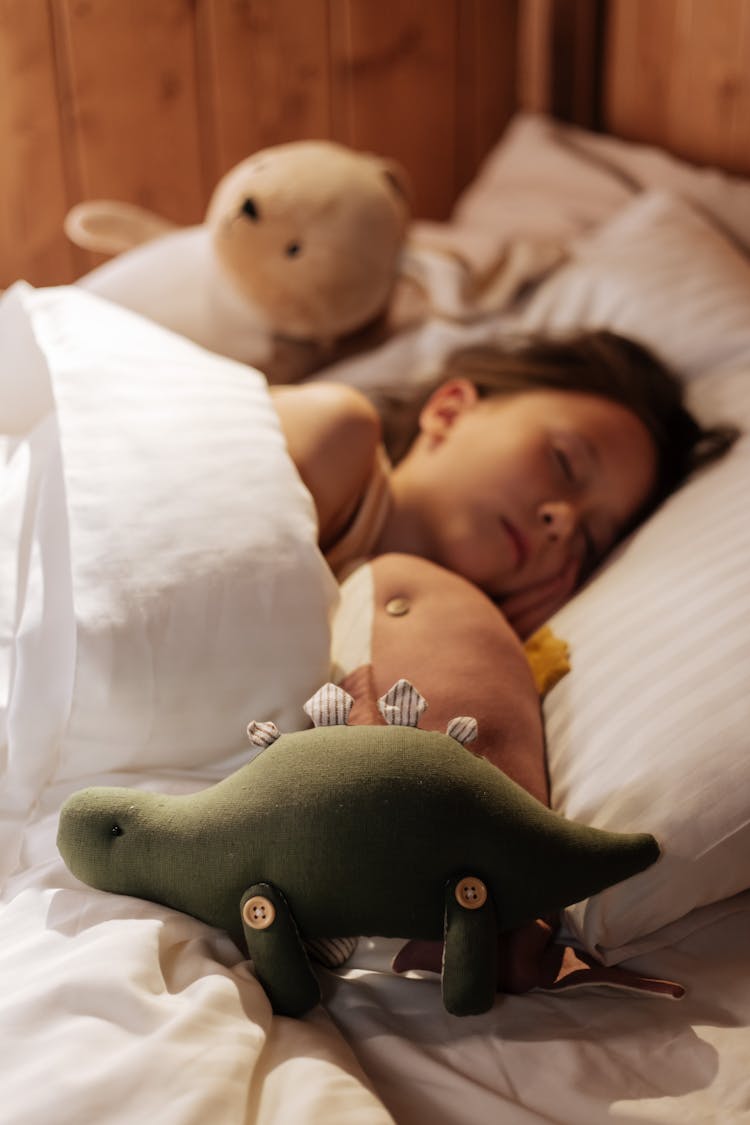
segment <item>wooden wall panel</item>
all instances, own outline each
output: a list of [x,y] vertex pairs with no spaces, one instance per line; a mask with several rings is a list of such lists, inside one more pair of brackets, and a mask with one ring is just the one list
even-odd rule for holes
[[456,149],[455,145],[456,37],[456,5],[453,0],[401,0],[384,21],[382,4],[359,0],[332,0],[331,9],[333,104],[333,131],[336,138],[354,147],[378,152],[401,161],[410,171],[421,214],[439,217],[447,213],[454,195]]
[[458,6],[457,50],[456,162],[454,185],[456,194],[470,182],[483,158],[497,141],[517,107],[519,7],[515,0],[463,0]]
[[329,136],[332,130],[329,61],[329,23],[327,0],[228,0],[198,0],[198,37],[207,159],[213,184],[230,167],[262,147],[292,140]]
[[750,175],[750,0],[617,0],[610,0],[606,33],[603,114],[605,128],[622,136],[661,145],[688,159]]
[[325,136],[399,158],[413,177],[416,214],[443,219],[517,106],[544,110],[588,126],[598,124],[623,137],[659,144],[687,158],[750,174],[750,0],[399,0],[399,4],[365,0],[0,0],[0,287],[22,276],[39,285],[66,282],[89,267],[93,259],[68,245],[62,229],[64,214],[79,199],[108,196],[140,203],[184,224],[201,219],[212,188],[225,169],[258,148],[295,138]]
[[34,284],[71,281],[85,264],[59,234],[68,203],[57,95],[52,25],[47,4],[22,0],[0,0],[0,286],[21,277]]
[[56,28],[64,139],[70,158],[71,174],[78,178],[71,186],[79,198],[120,198],[146,206],[177,222],[192,222],[201,214],[205,196],[197,98],[194,5],[191,0],[71,0],[52,0]]
[[457,194],[474,175],[479,161],[499,135],[515,108],[516,3],[509,0],[403,0],[383,15],[383,6],[368,0],[331,0],[331,52],[333,135],[346,144],[390,155],[404,164],[412,177],[416,210],[421,217],[446,219]]
[[551,101],[550,92],[550,65],[552,37],[550,31],[551,12],[553,0],[523,0],[519,15],[518,44],[518,101],[524,110],[536,113],[544,113],[549,111]]
[[600,94],[603,28],[605,24],[606,0],[523,0],[520,9],[518,44],[519,62],[518,100],[521,107],[532,112],[544,113],[586,128],[597,128],[600,123]]
[[200,221],[214,184],[228,167],[261,147],[297,138],[324,136],[401,159],[413,179],[415,213],[423,217],[447,218],[457,193],[471,178],[515,108],[517,0],[399,0],[399,4],[364,0],[0,0],[0,288],[22,274],[38,285],[65,282],[91,266],[95,259],[67,245],[62,226],[65,212],[79,200],[108,197],[142,204],[181,224]]

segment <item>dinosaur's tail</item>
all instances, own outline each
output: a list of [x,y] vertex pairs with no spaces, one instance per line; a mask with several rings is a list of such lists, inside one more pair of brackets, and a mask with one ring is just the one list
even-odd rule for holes
[[526,856],[518,857],[519,868],[516,881],[517,901],[521,909],[517,921],[580,901],[640,872],[652,865],[661,854],[656,838],[646,833],[618,833],[596,829],[568,820],[549,810],[539,811],[535,830],[527,844]]

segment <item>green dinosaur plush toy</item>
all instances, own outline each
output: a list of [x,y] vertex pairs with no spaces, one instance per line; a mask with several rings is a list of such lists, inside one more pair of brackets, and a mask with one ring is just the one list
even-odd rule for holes
[[304,945],[306,940],[362,934],[445,941],[442,984],[445,1007],[456,1016],[484,1012],[495,996],[497,933],[584,898],[642,870],[658,859],[659,849],[652,835],[607,833],[565,820],[532,797],[494,766],[465,747],[477,731],[474,719],[454,718],[444,735],[416,727],[425,700],[404,680],[378,701],[386,726],[345,726],[352,699],[340,688],[326,684],[307,705],[316,728],[281,736],[273,723],[250,723],[250,741],[265,748],[251,762],[217,785],[190,796],[170,796],[119,788],[91,788],[73,795],[61,810],[58,849],[74,875],[94,887],[164,903],[226,930],[252,957],[256,972],[277,1013],[301,1016],[320,1000],[320,989]]

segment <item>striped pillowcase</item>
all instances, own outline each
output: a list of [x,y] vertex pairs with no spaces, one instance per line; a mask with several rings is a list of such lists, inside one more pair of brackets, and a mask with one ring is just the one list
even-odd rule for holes
[[680,935],[704,922],[707,904],[724,902],[713,910],[729,909],[726,899],[750,887],[750,562],[750,368],[730,374],[703,378],[692,388],[699,416],[733,419],[748,432],[722,462],[703,472],[676,494],[628,541],[602,573],[552,620],[553,629],[570,643],[573,671],[549,694],[545,707],[553,806],[567,816],[605,829],[653,831],[663,848],[662,859],[649,870],[568,910],[567,922],[575,938],[610,963],[675,939],[677,921]]

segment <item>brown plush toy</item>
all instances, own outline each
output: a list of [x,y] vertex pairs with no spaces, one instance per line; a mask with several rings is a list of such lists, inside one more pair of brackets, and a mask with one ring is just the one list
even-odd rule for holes
[[[292,382],[329,363],[361,333],[372,333],[387,314],[396,285],[410,217],[406,174],[396,163],[327,141],[299,141],[268,148],[239,163],[219,182],[210,201],[205,222],[198,228],[179,228],[155,214],[122,202],[95,201],[79,204],[67,215],[65,229],[72,242],[89,250],[123,255],[84,278],[85,287],[143,314],[217,352],[261,368],[272,382]],[[164,293],[172,285],[179,294],[179,301]]]
[[[462,704],[478,721],[477,735],[470,747],[544,804],[551,805],[541,699],[571,670],[568,645],[545,625],[522,644],[504,617],[486,595],[462,577],[419,557],[390,554],[379,556],[355,571],[343,584],[344,613],[340,613],[335,646],[338,681],[354,698],[349,724],[372,724],[384,721],[376,702],[402,668],[409,677],[418,675],[430,704],[419,722],[423,729],[443,731]],[[497,987],[504,992],[523,992],[535,987],[557,991],[582,986],[608,986],[677,998],[685,992],[680,983],[639,976],[621,967],[602,965],[586,954],[558,940],[559,917],[555,914],[529,922],[500,937]],[[441,942],[409,941],[393,960],[396,971],[423,970],[441,972],[443,950]],[[340,940],[315,946],[313,955],[332,968],[344,962],[356,943]],[[362,636],[362,619],[372,621],[364,648],[352,641]]]

